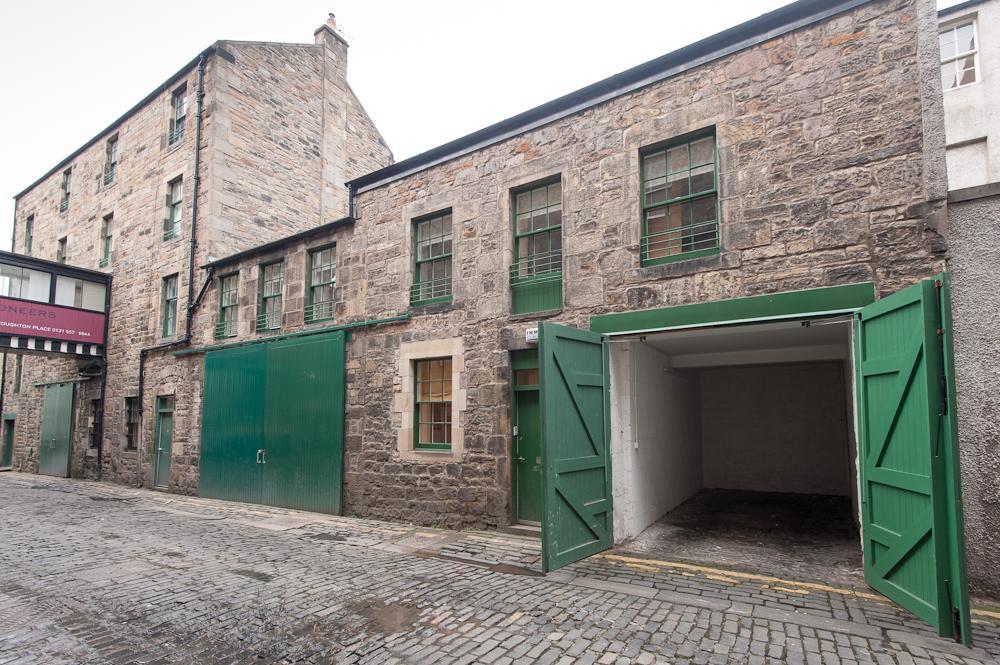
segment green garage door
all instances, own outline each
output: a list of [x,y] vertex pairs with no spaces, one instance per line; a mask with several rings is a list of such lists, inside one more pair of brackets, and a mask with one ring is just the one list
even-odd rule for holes
[[871,586],[932,624],[940,635],[971,643],[961,501],[950,305],[946,274],[888,296],[862,309],[856,327],[857,382],[861,431],[860,443],[865,577]]
[[72,413],[75,384],[70,382],[45,386],[39,448],[39,474],[61,477],[69,477],[70,471]]
[[344,415],[344,371],[345,333],[341,331],[206,353],[202,436],[200,492],[202,496],[338,514],[341,510]]
[[543,569],[550,571],[609,548],[613,545],[609,423],[606,405],[606,368],[601,334],[543,322],[539,327],[539,350],[542,440],[543,507],[542,538]]

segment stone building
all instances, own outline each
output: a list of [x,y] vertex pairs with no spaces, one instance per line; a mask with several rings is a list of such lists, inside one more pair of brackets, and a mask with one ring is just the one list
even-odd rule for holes
[[[98,417],[100,384],[98,378],[78,383],[75,400],[71,469],[74,476],[95,475],[100,452],[103,478],[137,484],[148,481],[149,463],[141,458],[141,441],[153,435],[154,418],[140,418],[156,409],[155,398],[138,400],[146,385],[159,386],[162,378],[145,373],[145,361],[190,342],[186,311],[205,286],[205,274],[196,267],[207,261],[343,217],[348,211],[347,180],[393,162],[391,153],[346,80],[348,46],[332,19],[315,31],[315,44],[222,41],[211,45],[104,130],[15,197],[14,252],[113,274],[104,419]],[[29,471],[37,469],[43,383],[77,377],[76,359],[9,354],[4,363],[4,411],[15,415],[12,467]],[[185,449],[191,405],[176,401],[176,453],[196,460],[197,448]],[[178,479],[173,485],[194,492],[198,478]]]
[[[969,640],[953,407],[931,418],[928,404],[952,400],[946,277],[947,194],[937,17],[930,0],[802,0],[406,160],[361,173],[347,181],[348,214],[257,246],[199,253],[204,296],[193,310],[191,343],[145,355],[142,429],[136,454],[124,451],[125,420],[107,419],[105,474],[171,490],[436,526],[497,528],[520,523],[541,532],[547,570],[644,533],[701,496],[744,503],[793,501],[819,523],[815,548],[842,548],[874,587],[934,624],[940,632]],[[170,437],[157,417],[169,412]]]

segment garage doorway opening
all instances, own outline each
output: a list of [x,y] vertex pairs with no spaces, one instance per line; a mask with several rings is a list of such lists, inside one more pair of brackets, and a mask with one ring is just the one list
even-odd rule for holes
[[859,519],[850,316],[823,319],[791,320],[649,333],[610,341],[612,470],[615,542],[621,551],[653,558],[738,568],[755,572],[853,585],[864,585]]

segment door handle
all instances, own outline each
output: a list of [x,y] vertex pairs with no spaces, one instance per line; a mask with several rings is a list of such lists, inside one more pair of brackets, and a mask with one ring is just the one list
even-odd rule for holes
[[262,449],[261,454],[262,452],[262,464],[266,464],[267,463],[266,458],[266,449]]
[[261,464],[261,457],[263,450],[259,448],[256,454],[256,462],[257,464]]
[[519,456],[515,459],[519,462],[524,462],[525,460],[526,459],[522,456]]

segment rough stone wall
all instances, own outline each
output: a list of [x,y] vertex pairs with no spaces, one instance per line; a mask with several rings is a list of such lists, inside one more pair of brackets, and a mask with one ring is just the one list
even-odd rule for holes
[[[73,185],[68,210],[59,213],[61,170],[24,194],[16,203],[14,252],[24,253],[24,221],[34,214],[33,256],[55,260],[57,239],[67,237],[67,264],[113,273],[107,350],[109,367],[106,401],[105,452],[124,450],[123,397],[137,394],[138,349],[168,340],[160,336],[162,277],[175,273],[179,275],[178,334],[182,331],[187,289],[187,257],[190,238],[194,137],[196,71],[195,67],[107,135],[119,135],[117,174],[113,184],[103,184],[106,139],[98,141],[73,160]],[[37,468],[37,445],[40,428],[43,390],[35,387],[17,395],[12,392],[14,357],[8,357],[4,410],[18,413],[15,429],[15,458],[26,460],[34,456],[30,468]],[[96,379],[78,387],[74,408],[74,450],[71,468],[73,475],[90,475],[96,470],[88,436],[91,401],[99,391]],[[71,359],[37,356],[24,359],[23,387],[39,382],[77,378],[76,363]],[[184,202],[180,232],[175,239],[162,240],[169,181],[184,176]],[[171,95],[182,83],[187,85],[189,104],[184,138],[170,145],[167,139],[171,114]],[[111,478],[125,482],[138,482],[137,453],[120,451],[109,468]],[[102,218],[113,213],[113,248],[108,267],[100,268]],[[212,77],[212,60],[208,61],[206,82]],[[210,111],[205,118],[206,125],[212,124]]]
[[1000,281],[1000,186],[993,185],[993,196],[949,204],[949,251],[948,268],[951,274],[959,428],[968,565],[970,581],[974,591],[993,598],[1000,598],[1000,578],[995,571],[1000,570],[1000,394],[997,389],[1000,379],[1000,294],[995,285]]
[[[117,131],[120,140],[117,181],[108,187],[102,184],[106,142],[99,141],[73,160],[73,191],[68,212],[58,213],[61,171],[51,176],[17,200],[14,251],[23,252],[24,219],[34,213],[34,256],[54,260],[57,239],[68,234],[67,263],[97,270],[100,258],[100,232],[103,215],[114,213],[114,250],[107,270],[113,273],[112,308],[109,325],[104,478],[137,485],[150,482],[157,395],[176,395],[172,490],[196,493],[200,423],[201,357],[176,359],[168,349],[147,354],[139,450],[125,451],[125,398],[138,395],[140,349],[182,338],[188,290],[187,270],[192,212],[196,73],[195,68],[185,74],[189,101],[185,138],[172,146],[167,143],[171,94],[180,80],[124,121]],[[321,177],[335,177],[337,184],[359,174],[337,170],[378,168],[391,162],[391,154],[345,83],[346,49],[331,54],[328,46],[219,42],[219,52],[207,59],[196,265],[347,215],[347,193],[341,185],[331,188],[339,198],[320,212]],[[37,469],[37,446],[41,409],[41,389],[12,394],[14,359],[8,360],[4,410],[18,413],[15,432],[15,461],[24,468]],[[73,360],[33,357],[25,360],[23,385],[76,377]],[[82,475],[95,472],[87,438],[90,398],[77,399],[73,474]],[[178,239],[161,240],[168,181],[184,176],[183,224]],[[168,339],[160,335],[162,278],[178,273],[177,335]],[[212,343],[217,306],[212,286],[193,322],[194,344]],[[301,258],[296,285],[289,285],[290,326],[296,315],[301,326],[304,268]],[[326,121],[324,111],[339,94],[340,123]],[[196,296],[208,273],[197,268],[194,285]],[[338,305],[338,316],[361,310],[346,304]],[[324,71],[324,57],[338,63]]]
[[[923,1],[876,2],[697,68],[532,131],[360,194],[357,234],[365,237],[365,314],[372,318],[407,311],[412,272],[410,229],[415,216],[450,208],[454,216],[454,303],[414,312],[414,320],[400,329],[377,329],[357,334],[358,375],[365,387],[348,408],[348,431],[361,433],[347,442],[346,505],[350,514],[452,526],[504,524],[509,521],[509,349],[523,344],[523,332],[537,317],[511,317],[507,271],[512,255],[510,189],[557,176],[563,183],[564,305],[553,320],[586,328],[590,315],[872,280],[883,295],[942,269],[944,242],[934,226],[941,201],[932,200],[938,177],[925,168],[924,155],[942,139],[924,135],[935,114],[922,102],[923,31],[933,4]],[[647,146],[714,125],[720,151],[721,254],[651,268],[640,266],[640,151]],[[464,339],[467,395],[465,457],[462,464],[400,461],[395,442],[397,423],[391,414],[400,342],[454,337]]]

